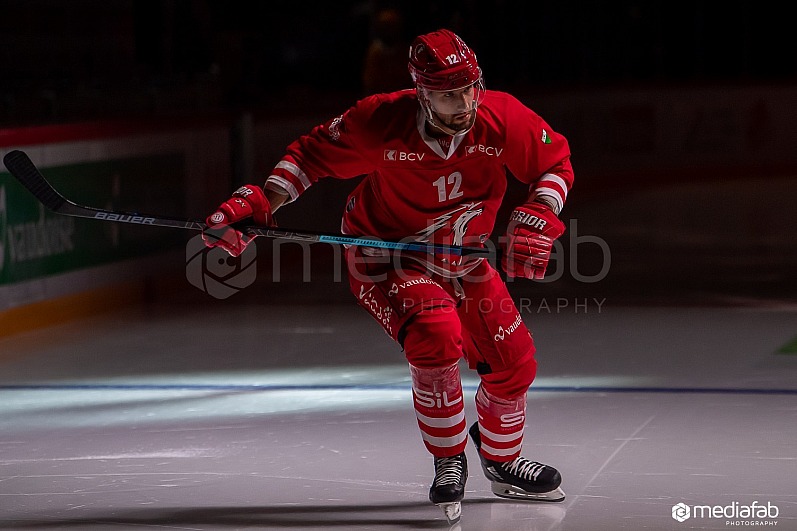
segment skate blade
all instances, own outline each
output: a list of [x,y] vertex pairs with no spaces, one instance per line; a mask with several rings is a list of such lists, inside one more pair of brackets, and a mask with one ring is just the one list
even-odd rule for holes
[[532,493],[520,490],[513,486],[508,484],[494,482],[492,485],[492,492],[499,497],[518,500],[530,501],[559,502],[565,500],[565,494],[561,488],[557,488],[551,491],[542,493]]
[[447,520],[449,524],[454,524],[458,523],[461,517],[461,502],[455,502],[441,503],[435,504],[443,510],[444,515]]

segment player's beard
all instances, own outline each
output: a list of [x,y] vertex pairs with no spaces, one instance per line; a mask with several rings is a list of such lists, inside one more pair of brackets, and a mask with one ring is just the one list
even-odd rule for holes
[[434,118],[433,125],[446,134],[454,134],[468,130],[474,125],[476,116],[476,109],[474,108],[467,112],[453,115],[441,115],[434,111]]

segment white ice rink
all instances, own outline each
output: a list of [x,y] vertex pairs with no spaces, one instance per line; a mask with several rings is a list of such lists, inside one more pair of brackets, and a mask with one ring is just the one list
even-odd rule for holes
[[[0,528],[53,530],[393,530],[448,529],[441,512],[427,500],[433,462],[423,447],[411,405],[409,378],[403,354],[354,302],[277,305],[246,300],[197,305],[168,301],[0,339]],[[778,352],[797,335],[797,305],[743,304],[732,306],[624,306],[609,298],[601,305],[545,311],[530,306],[524,317],[534,333],[538,348],[539,376],[530,392],[524,455],[557,466],[568,498],[562,503],[524,503],[495,498],[481,472],[473,446],[468,447],[470,474],[459,530],[487,531],[752,529],[797,530],[797,356]],[[469,423],[475,420],[475,375],[464,370]],[[672,516],[676,504],[688,506],[690,517],[680,522]]]

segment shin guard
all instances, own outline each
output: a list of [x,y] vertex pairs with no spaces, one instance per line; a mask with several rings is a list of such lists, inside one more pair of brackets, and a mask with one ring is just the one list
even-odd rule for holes
[[514,399],[507,400],[496,397],[487,392],[482,384],[478,390],[476,396],[476,404],[479,420],[479,430],[481,438],[481,454],[493,461],[504,462],[513,460],[520,455],[525,425],[526,399],[525,394]]
[[467,427],[465,419],[463,395],[458,364],[454,364],[441,368],[423,368],[410,365],[414,409],[424,443],[430,453],[436,457],[451,457],[463,452],[467,442]]

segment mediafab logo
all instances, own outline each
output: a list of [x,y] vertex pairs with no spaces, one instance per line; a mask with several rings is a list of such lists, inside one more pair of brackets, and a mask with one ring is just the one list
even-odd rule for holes
[[672,509],[672,518],[679,522],[684,522],[692,518],[726,519],[725,524],[731,526],[735,525],[742,526],[776,526],[778,522],[774,520],[779,516],[779,508],[770,502],[763,504],[756,501],[746,505],[735,501],[727,505],[688,505],[682,502],[674,505]]

